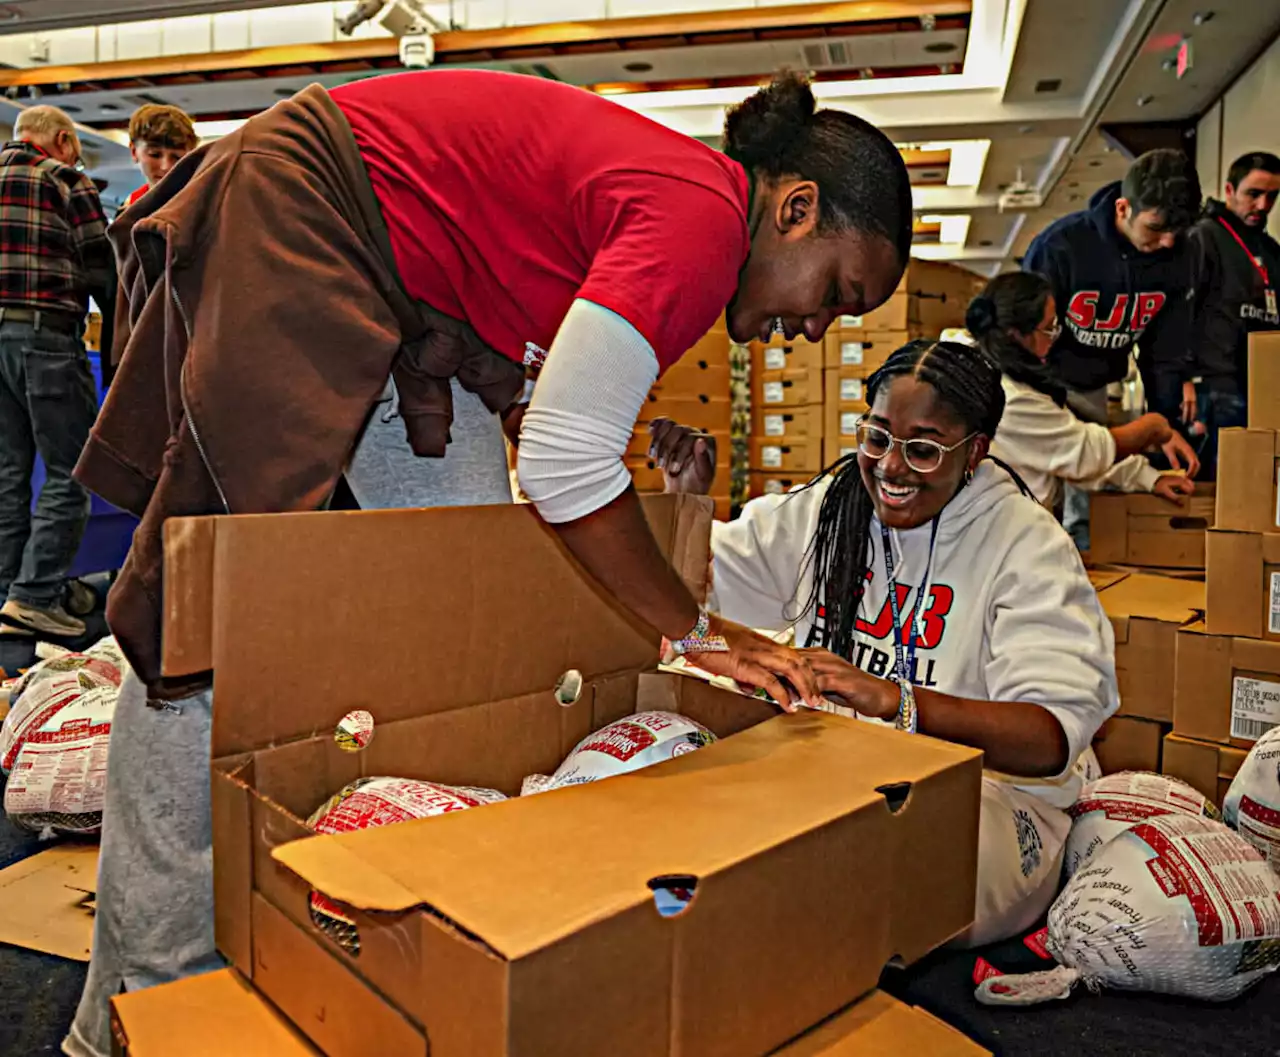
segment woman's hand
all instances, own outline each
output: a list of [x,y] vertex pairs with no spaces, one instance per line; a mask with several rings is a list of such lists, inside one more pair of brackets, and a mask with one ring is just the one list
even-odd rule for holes
[[1181,414],[1183,423],[1189,426],[1196,421],[1198,400],[1195,385],[1192,381],[1183,382],[1182,393]]
[[1173,432],[1167,441],[1160,445],[1173,470],[1184,470],[1188,478],[1194,478],[1200,467],[1200,463],[1195,451],[1184,437],[1177,432]]
[[729,648],[729,652],[699,652],[686,655],[689,662],[712,674],[726,676],[745,686],[764,689],[775,702],[788,712],[796,711],[795,698],[817,708],[821,697],[817,678],[804,656],[793,648],[782,645],[715,614],[709,614],[709,635],[723,637]]
[[823,695],[863,715],[885,720],[892,720],[899,712],[901,691],[895,682],[869,675],[849,662],[825,649],[813,648],[800,651],[817,678],[818,688]]
[[717,449],[714,437],[665,418],[658,418],[648,426],[652,439],[648,455],[664,472],[666,493],[708,494],[715,478]]
[[1181,474],[1162,474],[1158,479],[1152,489],[1153,494],[1179,506],[1185,506],[1185,497],[1192,495],[1195,487],[1194,482],[1189,478]]

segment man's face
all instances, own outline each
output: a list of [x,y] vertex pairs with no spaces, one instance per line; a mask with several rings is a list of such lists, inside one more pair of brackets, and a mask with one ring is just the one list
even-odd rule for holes
[[818,232],[818,189],[810,181],[786,181],[768,192],[745,266],[740,276],[738,289],[727,311],[728,329],[734,341],[768,340],[777,320],[788,339],[801,335],[810,341],[817,342],[840,314],[863,314],[887,300],[894,290],[904,266],[890,240],[849,230],[829,236]]
[[131,155],[140,168],[149,188],[153,187],[189,152],[190,148],[177,148],[155,143],[137,141],[131,145]]
[[1236,186],[1226,183],[1226,205],[1245,225],[1255,228],[1264,228],[1280,194],[1280,174],[1273,174],[1260,170],[1253,170]]
[[1163,215],[1159,210],[1151,209],[1136,213],[1128,199],[1120,198],[1116,204],[1116,228],[1140,253],[1152,253],[1173,248],[1179,233],[1168,228]]

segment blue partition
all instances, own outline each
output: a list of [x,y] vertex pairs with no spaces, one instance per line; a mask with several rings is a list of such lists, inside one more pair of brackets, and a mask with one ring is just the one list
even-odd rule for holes
[[[130,546],[137,519],[94,495],[92,499],[90,519],[80,548],[70,571],[71,576],[81,576],[117,569],[121,566]],[[99,353],[90,350],[88,354],[101,406],[103,390]],[[37,457],[32,480],[33,505],[45,478],[45,469],[41,460]]]

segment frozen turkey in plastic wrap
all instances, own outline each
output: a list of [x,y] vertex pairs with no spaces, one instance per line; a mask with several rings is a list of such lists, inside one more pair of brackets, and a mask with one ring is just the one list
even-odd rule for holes
[[1280,880],[1256,849],[1221,822],[1185,814],[1167,814],[1136,822],[1109,841],[1072,877],[1049,911],[1044,944],[1060,966],[1044,972],[987,977],[978,985],[975,996],[983,1003],[1028,1005],[1067,996],[1078,981],[1090,987],[1161,993],[1199,1000],[1226,1001],[1236,997],[1280,964]]
[[1218,819],[1219,815],[1213,804],[1195,789],[1180,780],[1149,772],[1122,772],[1101,778],[1086,785],[1069,811],[1073,821],[1064,851],[1064,872],[1069,878],[1106,843],[1135,822],[1166,814],[1183,814]]
[[[43,709],[27,724],[10,768],[4,794],[4,809],[15,824],[48,837],[57,834],[84,836],[98,833],[102,824],[111,726],[119,693],[115,685],[98,686],[78,692],[59,706]],[[36,687],[32,694],[47,686],[56,687],[58,682],[51,680]],[[84,675],[78,671],[62,678],[76,681]]]
[[[366,777],[351,783],[323,803],[308,819],[308,824],[320,834],[333,834],[378,827],[405,821],[430,817],[507,800],[504,794],[492,789],[447,785],[425,781],[391,777]],[[350,954],[359,954],[359,937],[355,924],[338,905],[314,891],[310,898],[310,913],[313,923]]]
[[83,653],[59,650],[54,655],[39,661],[25,672],[10,693],[11,703],[16,704],[22,695],[42,682],[75,672],[82,672],[97,685],[119,686],[123,676],[123,656],[116,657],[107,649],[94,653],[95,647]]
[[1255,743],[1232,782],[1223,804],[1223,812],[1226,822],[1237,830],[1242,837],[1260,851],[1275,870],[1280,871],[1280,726],[1269,730]]
[[523,782],[522,795],[529,795],[578,784],[588,783],[636,770],[671,759],[714,742],[715,735],[700,724],[680,714],[660,711],[647,711],[633,714],[609,724],[582,739],[551,776],[531,775]]
[[16,697],[0,728],[0,769],[7,774],[13,767],[19,751],[30,733],[49,721],[62,709],[85,693],[95,689],[117,689],[90,670],[81,668],[52,673],[25,686],[20,696]]

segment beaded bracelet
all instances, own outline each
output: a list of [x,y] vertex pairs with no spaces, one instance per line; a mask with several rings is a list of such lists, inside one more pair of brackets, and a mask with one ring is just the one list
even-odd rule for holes
[[700,608],[698,619],[693,628],[684,638],[675,641],[665,640],[666,651],[675,656],[682,656],[690,654],[713,652],[729,652],[730,648],[724,636],[710,634],[710,616],[704,608]]

